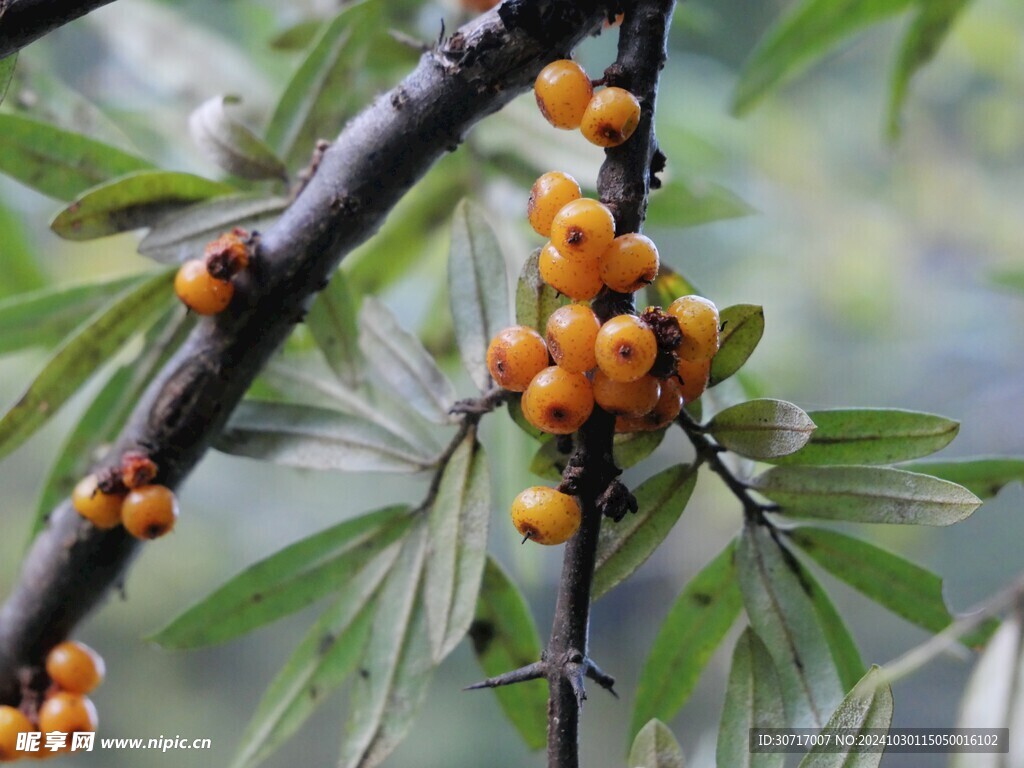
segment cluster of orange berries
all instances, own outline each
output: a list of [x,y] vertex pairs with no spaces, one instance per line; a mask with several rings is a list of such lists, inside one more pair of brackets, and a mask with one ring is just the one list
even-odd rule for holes
[[79,514],[101,529],[110,529],[122,524],[131,535],[141,539],[154,539],[172,531],[179,513],[176,496],[169,488],[152,482],[158,470],[153,461],[141,453],[131,451],[124,454],[120,469],[99,474],[90,474],[78,482],[71,495],[72,505]]
[[248,267],[253,236],[244,229],[236,228],[206,245],[203,259],[192,259],[184,262],[175,276],[174,286],[177,296],[190,310],[200,315],[215,315],[225,310],[233,299],[235,288],[232,277]]
[[641,107],[635,96],[627,90],[616,86],[606,87],[595,93],[592,81],[580,65],[568,58],[549,63],[536,78],[534,89],[537,103],[543,115],[554,127],[570,130],[580,129],[585,138],[592,143],[605,148],[617,146],[625,142],[635,130],[640,120]]
[[[99,654],[82,642],[66,641],[55,646],[47,655],[45,669],[51,683],[34,721],[19,708],[7,705],[0,706],[0,762],[12,762],[24,757],[43,758],[70,751],[73,744],[72,734],[95,732],[98,720],[96,708],[87,695],[99,686],[105,675],[105,665]],[[37,742],[29,749],[18,750],[18,735],[38,733],[45,739],[47,734],[62,734],[62,738]]]

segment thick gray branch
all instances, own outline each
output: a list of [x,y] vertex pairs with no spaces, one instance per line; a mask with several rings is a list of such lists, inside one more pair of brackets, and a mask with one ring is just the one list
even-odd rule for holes
[[113,1],[111,0],[0,0],[0,59],[14,53],[57,28],[77,19],[86,14]]

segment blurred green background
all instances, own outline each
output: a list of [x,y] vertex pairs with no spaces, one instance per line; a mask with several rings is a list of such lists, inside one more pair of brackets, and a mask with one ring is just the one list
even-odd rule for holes
[[[721,307],[740,302],[765,306],[766,336],[745,370],[751,388],[810,409],[853,405],[925,409],[961,420],[961,435],[941,457],[1024,453],[1024,296],[996,285],[994,273],[1024,267],[1024,7],[1018,0],[976,0],[957,24],[937,59],[915,79],[900,142],[886,143],[883,127],[889,73],[905,18],[862,34],[739,121],[727,112],[738,69],[761,33],[787,3],[697,0],[679,6],[658,109],[658,130],[672,177],[708,191],[720,184],[750,205],[753,215],[690,228],[650,226],[664,262],[681,271]],[[147,547],[126,580],[126,601],[115,595],[80,631],[106,657],[110,678],[97,694],[102,736],[213,738],[212,752],[97,752],[77,758],[81,766],[211,766],[227,764],[261,693],[314,615],[309,611],[225,646],[191,653],[165,653],[141,639],[244,566],[339,519],[397,501],[421,499],[429,479],[299,472],[211,453],[181,491],[183,517],[173,537]],[[122,0],[26,49],[18,68],[31,79],[18,106],[111,141],[128,142],[169,168],[216,173],[187,139],[186,117],[202,100],[221,93],[240,94],[252,126],[263,122],[298,59],[267,45],[274,34],[312,13],[328,13],[336,4],[317,0],[290,3]],[[741,509],[714,478],[702,477],[696,495],[665,545],[634,577],[595,605],[591,652],[616,677],[621,700],[594,689],[584,713],[582,763],[591,767],[621,764],[637,676],[660,622],[680,587],[738,530]],[[439,174],[463,173],[466,189],[486,205],[513,271],[539,242],[525,224],[525,186],[533,164],[566,170],[592,188],[602,152],[543,124],[528,94],[482,125]],[[527,752],[489,693],[459,691],[482,675],[466,643],[441,667],[416,728],[387,764],[395,766],[540,766],[544,757]],[[860,527],[855,532],[928,566],[944,577],[950,603],[963,611],[1021,570],[1021,488],[1012,487],[951,529]],[[543,636],[550,621],[562,550],[520,545],[504,512],[515,493],[527,484],[531,443],[502,413],[488,419],[484,433],[495,478],[491,548],[525,588]],[[46,280],[62,284],[145,269],[133,234],[73,245],[52,236],[46,225],[58,204],[0,178],[0,199],[33,245]],[[46,428],[0,466],[0,595],[14,584],[36,496],[60,441],[88,400],[80,394]],[[448,320],[435,311],[443,294],[446,221],[436,221],[436,232],[397,245],[417,266],[380,290],[407,327],[418,330],[468,396],[472,390],[453,353]],[[971,658],[944,658],[896,686],[896,725],[952,726]],[[822,575],[859,641],[866,663],[884,663],[925,639],[927,635]],[[694,697],[671,725],[693,766],[711,766],[732,638],[714,656]],[[305,730],[265,765],[331,765],[337,756],[340,704],[326,704]],[[0,358],[0,403],[11,404],[46,357],[41,351]],[[455,6],[424,3],[404,29],[429,40],[461,19]],[[688,455],[684,440],[674,435],[654,458],[628,473],[631,484]],[[614,34],[582,46],[581,60],[597,73],[614,57]],[[903,755],[884,759],[885,766],[935,766],[936,757]],[[504,177],[485,162],[498,154],[514,173]],[[0,241],[0,287],[6,280]]]

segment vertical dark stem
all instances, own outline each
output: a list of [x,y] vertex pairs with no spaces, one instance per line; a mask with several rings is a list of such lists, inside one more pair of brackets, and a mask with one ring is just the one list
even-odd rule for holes
[[[588,656],[590,597],[603,509],[598,500],[618,473],[611,459],[614,418],[597,407],[592,417],[578,433],[576,451],[569,465],[580,472],[574,480],[584,516],[579,533],[567,543],[553,627],[544,660],[549,682],[548,768],[579,768],[579,720],[584,696],[583,679],[588,675],[600,678]],[[619,39],[617,61],[605,72],[609,84],[629,89],[642,103],[642,116],[635,134],[621,146],[608,150],[597,181],[601,198],[615,212],[618,234],[640,230],[645,217],[649,190],[658,183],[653,176],[665,162],[656,143],[653,121],[659,75],[667,58],[667,37],[676,0],[637,0],[627,5]],[[601,320],[632,307],[632,297],[605,293],[593,305]],[[601,683],[610,688],[610,678]]]

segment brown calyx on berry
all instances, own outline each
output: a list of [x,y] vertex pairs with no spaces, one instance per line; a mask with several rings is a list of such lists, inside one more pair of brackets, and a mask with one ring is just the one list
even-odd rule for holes
[[637,513],[638,509],[638,503],[633,495],[626,486],[617,479],[613,479],[597,499],[597,505],[602,514],[617,522],[624,518],[627,512]]
[[129,490],[150,484],[155,478],[158,472],[158,465],[145,454],[139,451],[128,451],[122,457],[121,470],[122,484]]
[[256,235],[237,227],[207,244],[204,251],[207,270],[212,277],[222,280],[228,280],[237,273],[247,268],[251,257]]
[[650,371],[650,375],[662,379],[668,378],[675,375],[678,362],[676,351],[682,340],[682,333],[677,319],[659,307],[649,307],[642,313],[641,318],[647,323],[654,333],[657,345],[657,355]]
[[123,479],[121,467],[106,467],[98,470],[95,474],[97,479],[97,487],[102,493],[110,495],[125,495],[129,490]]

